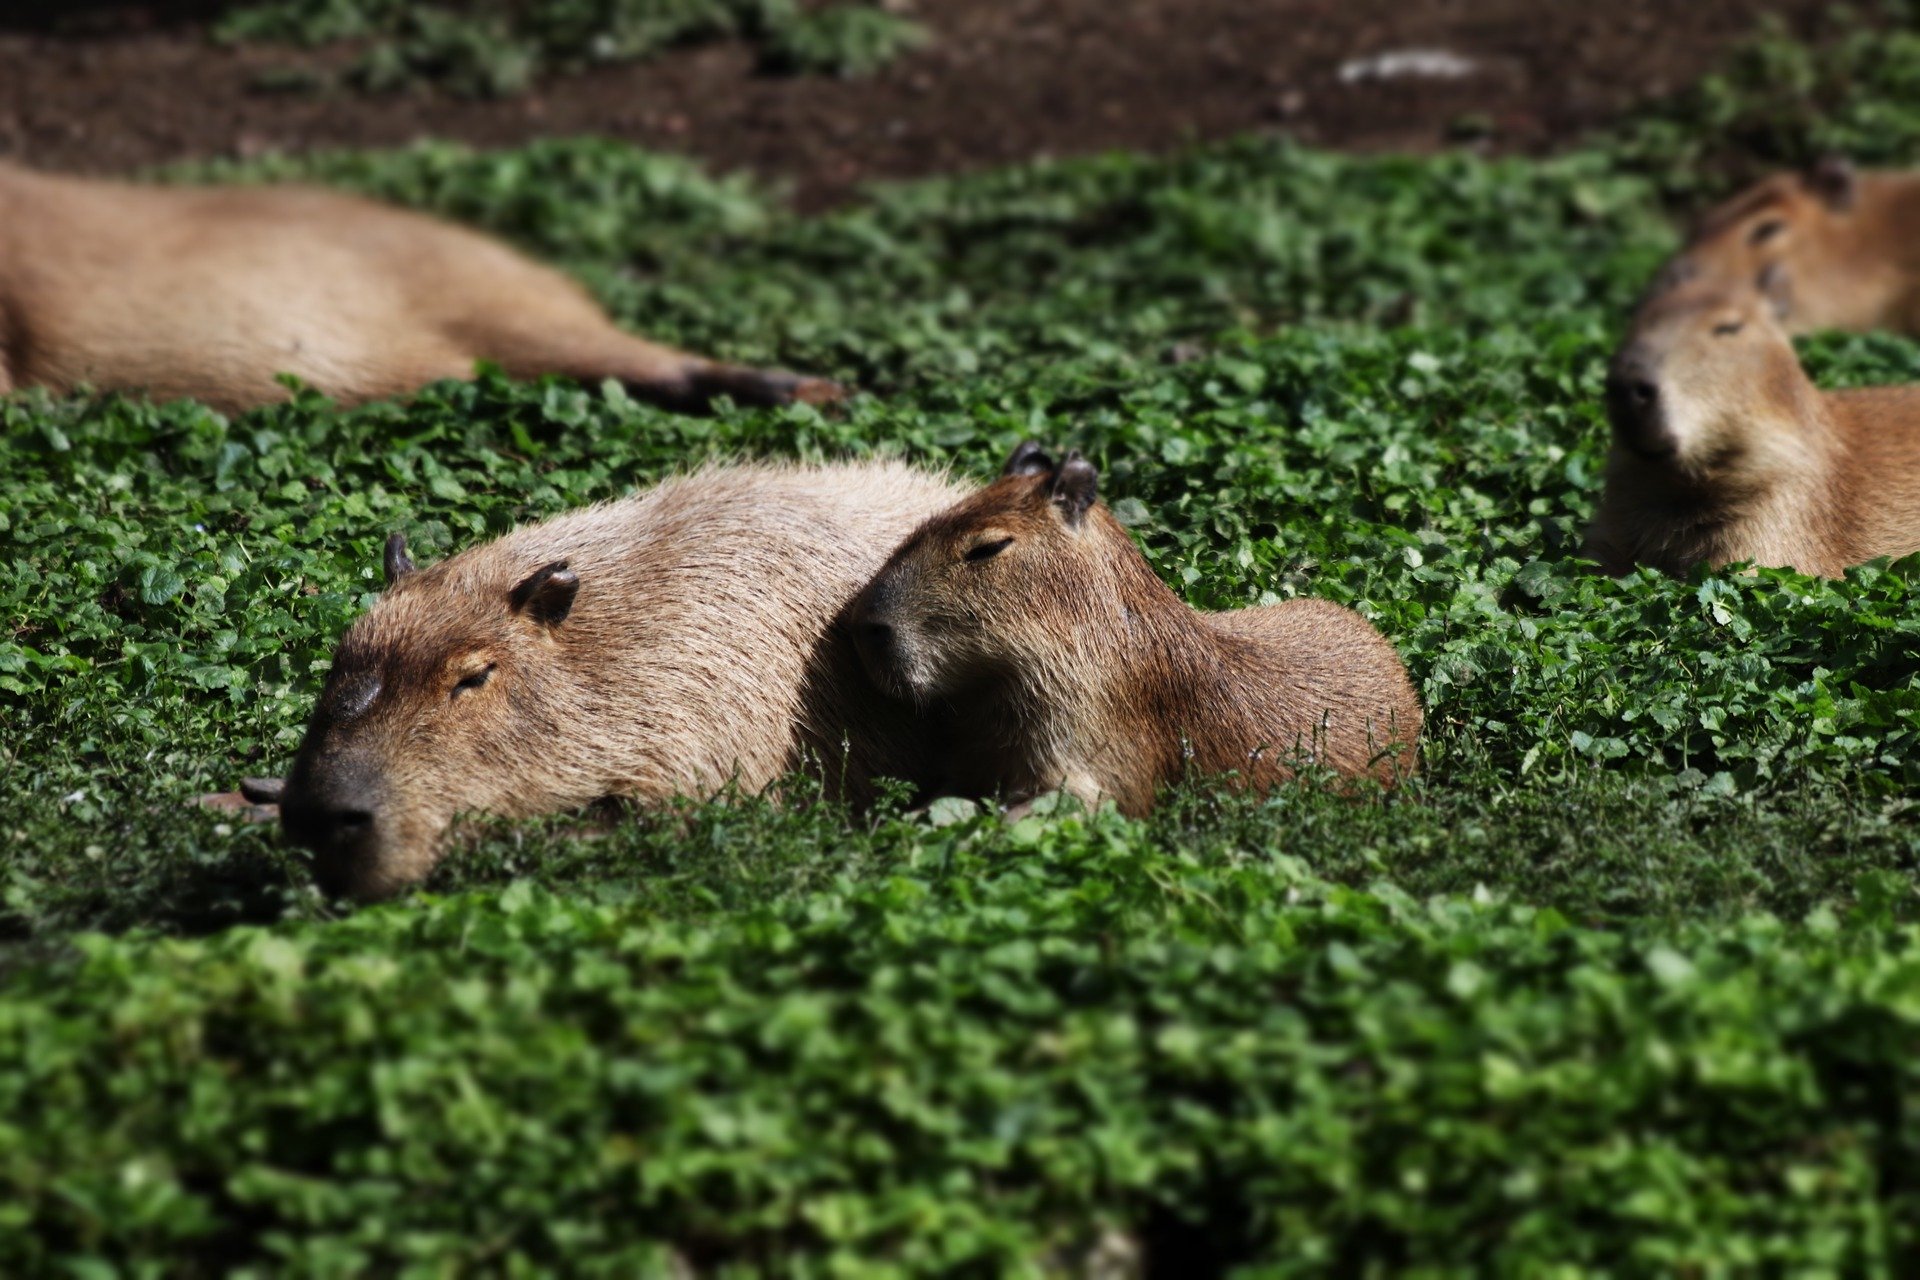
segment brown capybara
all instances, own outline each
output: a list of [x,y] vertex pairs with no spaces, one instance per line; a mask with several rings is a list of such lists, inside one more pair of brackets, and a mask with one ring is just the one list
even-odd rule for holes
[[1149,811],[1160,788],[1190,772],[1229,775],[1240,785],[1264,791],[1309,760],[1340,774],[1395,782],[1413,770],[1422,713],[1404,666],[1392,646],[1357,613],[1327,601],[1310,599],[1216,614],[1193,611],[1158,579],[1121,525],[1096,500],[1096,469],[1074,452],[1059,465],[1030,443],[1015,451],[999,481],[925,523],[895,552],[848,615],[862,657],[876,684],[942,722],[947,737],[943,783],[962,794],[1018,801],[1062,788],[1090,805],[1109,798],[1129,815]]
[[946,478],[887,461],[830,465],[717,467],[667,482],[641,495],[527,526],[429,567],[414,568],[397,534],[387,547],[388,589],[342,638],[304,740],[278,799],[286,834],[314,851],[317,878],[326,891],[368,900],[420,881],[436,863],[443,831],[461,811],[528,817],[609,797],[709,796],[731,785],[758,792],[794,769],[812,769],[831,792],[859,802],[877,775],[916,778],[915,718],[870,688],[837,618],[904,536],[965,492]]
[[1822,393],[1807,377],[1768,300],[1747,288],[1712,288],[1705,280],[1648,298],[1610,367],[1605,396],[1613,433],[1605,490],[1588,535],[1587,553],[1614,575],[1640,564],[1683,575],[1695,565],[1748,561],[1832,577],[1865,560],[1920,550],[1920,388],[1901,386]]
[[1857,171],[1843,159],[1826,158],[1805,171],[1774,174],[1710,211],[1696,223],[1685,246],[1655,276],[1651,296],[1686,287],[1724,292],[1751,287],[1769,298],[1781,326],[1791,335],[1826,329],[1857,331],[1889,330],[1920,337],[1920,173]]
[[839,399],[844,393],[830,381],[722,364],[628,335],[573,281],[474,231],[356,197],[305,187],[166,187],[55,176],[0,163],[0,392],[34,386],[193,398],[230,413],[287,398],[275,375],[291,374],[344,404],[402,395],[438,379],[470,379],[483,359],[522,379],[551,373],[586,381],[619,380],[640,398],[677,408],[697,408],[722,395],[754,405]]

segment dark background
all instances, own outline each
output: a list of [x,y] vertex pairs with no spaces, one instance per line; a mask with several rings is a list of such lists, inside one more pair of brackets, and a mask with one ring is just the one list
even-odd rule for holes
[[[0,15],[0,156],[72,171],[113,172],[162,162],[331,146],[381,146],[432,136],[500,146],[548,135],[604,134],[785,181],[803,206],[829,205],[862,181],[973,169],[1017,160],[1117,148],[1159,148],[1253,130],[1282,130],[1308,144],[1357,148],[1546,150],[1711,72],[1732,45],[1772,24],[1816,43],[1863,19],[1814,0],[1615,0],[1601,5],[1553,0],[921,0],[911,8],[933,38],[868,80],[762,75],[746,47],[724,43],[677,49],[658,59],[551,77],[516,98],[480,102],[426,90],[381,95],[263,90],[263,72],[327,72],[353,51],[219,46],[206,33],[217,4],[92,3],[13,6]],[[1479,69],[1463,79],[1342,82],[1339,69],[1350,60],[1408,48],[1440,48],[1473,60]]]

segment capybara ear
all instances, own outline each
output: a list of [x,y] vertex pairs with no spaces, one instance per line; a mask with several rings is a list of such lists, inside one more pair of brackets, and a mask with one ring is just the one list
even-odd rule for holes
[[386,540],[383,560],[387,584],[391,586],[405,576],[414,572],[416,567],[408,552],[404,533],[395,531]]
[[1757,279],[1757,287],[1769,304],[1776,319],[1784,320],[1790,315],[1792,304],[1792,287],[1790,274],[1783,262],[1773,262],[1764,267]]
[[1845,211],[1851,209],[1855,199],[1857,183],[1857,173],[1852,163],[1843,156],[1830,153],[1820,157],[1805,174],[1803,180],[1808,190],[1819,197],[1834,211]]
[[1058,506],[1069,525],[1076,526],[1082,521],[1087,510],[1097,498],[1098,470],[1075,449],[1070,452],[1055,472],[1051,492],[1052,501]]
[[564,559],[539,568],[514,588],[510,595],[510,603],[514,613],[523,613],[548,627],[558,626],[569,614],[580,586],[578,575],[569,570]]
[[1023,476],[1049,473],[1055,469],[1053,461],[1037,442],[1029,440],[1018,445],[1009,458],[1003,470],[1003,476]]

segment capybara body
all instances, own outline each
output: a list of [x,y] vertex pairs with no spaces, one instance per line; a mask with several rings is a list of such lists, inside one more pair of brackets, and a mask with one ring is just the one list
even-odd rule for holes
[[1920,388],[1900,386],[1823,393],[1807,377],[1769,302],[1751,290],[1714,288],[1704,280],[1646,301],[1608,371],[1607,405],[1613,433],[1605,491],[1589,533],[1587,551],[1609,573],[1622,574],[1639,564],[1682,575],[1696,565],[1748,561],[1832,577],[1865,560],[1920,551]]
[[617,379],[639,396],[676,408],[696,408],[722,393],[754,405],[841,395],[833,383],[721,364],[626,334],[577,283],[486,236],[439,220],[352,196],[306,187],[159,186],[55,176],[0,163],[0,393],[36,385],[63,393],[79,388],[196,399],[230,413],[287,398],[277,375],[290,374],[345,404],[402,395],[434,380],[471,378],[482,359],[518,378],[554,374],[590,381]]
[[1920,173],[1857,171],[1844,161],[1829,158],[1802,172],[1777,173],[1724,202],[1698,220],[1685,246],[1656,276],[1652,292],[1701,288],[1722,293],[1751,288],[1767,297],[1783,330],[1794,335],[1828,328],[1861,332],[1885,329],[1920,337]]
[[361,898],[379,897],[422,879],[434,865],[444,828],[461,811],[526,817],[612,797],[709,796],[731,785],[757,792],[795,769],[813,769],[830,791],[859,802],[878,774],[913,780],[922,771],[914,716],[873,691],[837,618],[903,537],[964,493],[947,479],[892,462],[805,467],[758,465],[707,469],[631,498],[529,525],[430,567],[413,568],[398,538],[388,546],[389,589],[345,634],[283,793],[281,817],[291,838],[312,848],[323,888]]
[[849,614],[867,669],[883,688],[943,722],[946,735],[944,785],[963,794],[1015,801],[1062,788],[1090,804],[1109,799],[1129,815],[1149,811],[1160,788],[1189,774],[1229,774],[1242,786],[1264,791],[1309,761],[1338,773],[1392,783],[1411,772],[1422,716],[1404,666],[1391,644],[1357,613],[1330,602],[1310,599],[1210,615],[1192,610],[1158,579],[1122,527],[1096,499],[1097,474],[1077,453],[1058,465],[1032,445],[1021,447],[1000,480],[928,522],[898,549]]

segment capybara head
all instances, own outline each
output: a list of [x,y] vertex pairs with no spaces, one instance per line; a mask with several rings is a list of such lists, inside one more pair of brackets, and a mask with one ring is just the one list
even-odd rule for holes
[[1121,612],[1110,558],[1134,552],[1125,532],[1097,502],[1097,471],[1076,451],[1057,464],[1037,446],[1027,442],[1015,450],[998,481],[927,522],[903,543],[857,601],[852,614],[855,640],[869,674],[884,690],[919,702],[952,697],[1011,676],[1045,679],[1048,665],[1080,649],[1085,628],[1107,624]]
[[1651,299],[1636,316],[1631,332],[1611,362],[1606,383],[1606,405],[1618,452],[1693,481],[1706,482],[1736,469],[1753,470],[1766,464],[1770,452],[1791,450],[1809,386],[1792,345],[1765,300],[1749,290],[1717,291],[1698,286]]
[[1677,290],[1703,287],[1723,293],[1748,288],[1768,298],[1783,325],[1794,332],[1824,327],[1870,327],[1873,316],[1853,314],[1864,301],[1849,274],[1839,264],[1851,252],[1852,224],[1857,200],[1858,175],[1846,160],[1829,156],[1802,172],[1776,174],[1716,207],[1699,220],[1682,250],[1660,270],[1649,289],[1649,298]]
[[362,899],[379,898],[423,877],[435,862],[439,838],[459,811],[527,812],[566,793],[549,749],[569,720],[570,691],[554,658],[581,582],[562,560],[527,570],[509,570],[499,560],[465,558],[417,570],[397,533],[386,544],[387,591],[344,635],[280,800],[287,837],[313,851],[317,879],[325,892]]

